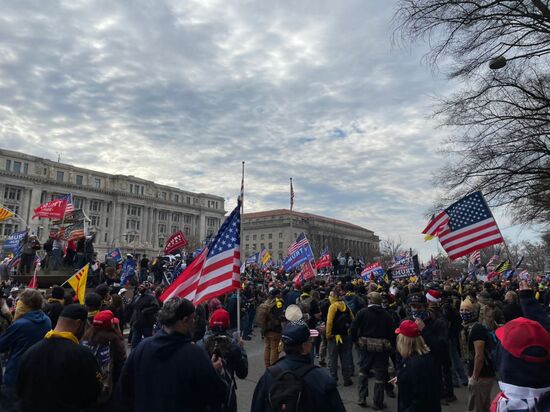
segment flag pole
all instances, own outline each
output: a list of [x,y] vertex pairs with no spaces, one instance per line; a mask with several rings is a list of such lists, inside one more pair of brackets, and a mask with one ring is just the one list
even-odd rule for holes
[[[242,255],[242,250],[243,234],[242,225],[244,213],[244,181],[245,165],[245,161],[242,161],[242,170],[241,189],[239,197],[240,197],[241,209],[241,213],[240,236],[240,242],[241,257]],[[241,305],[241,301],[240,292],[241,288],[240,273],[239,274],[239,287],[237,290],[237,328],[238,336],[241,337],[241,315],[240,311]]]
[[290,228],[291,244],[294,238],[293,233],[293,206],[294,202],[293,195],[293,190],[292,177],[290,177]]

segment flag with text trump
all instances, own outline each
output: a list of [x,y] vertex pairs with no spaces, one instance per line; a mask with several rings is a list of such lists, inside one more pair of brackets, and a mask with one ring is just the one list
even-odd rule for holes
[[456,202],[430,220],[427,226],[422,233],[428,236],[437,236],[441,244],[451,259],[457,259],[489,246],[504,242],[503,238],[492,214],[480,191],[474,192]]
[[222,225],[214,239],[208,244],[187,268],[183,270],[177,278],[159,298],[163,302],[173,297],[180,297],[188,299],[196,306],[205,301],[232,291],[240,287],[240,205],[235,208]]

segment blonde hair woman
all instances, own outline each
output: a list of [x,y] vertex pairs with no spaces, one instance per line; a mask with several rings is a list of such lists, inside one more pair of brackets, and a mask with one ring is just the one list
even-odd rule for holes
[[410,320],[404,320],[396,331],[397,337],[397,350],[402,359],[398,367],[396,381],[398,385],[398,412],[441,412],[440,397],[441,373],[435,362],[429,349],[423,339],[416,323]]

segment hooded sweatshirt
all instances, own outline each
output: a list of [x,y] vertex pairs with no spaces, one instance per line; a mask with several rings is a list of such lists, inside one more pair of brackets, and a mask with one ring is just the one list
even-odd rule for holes
[[118,403],[120,411],[144,412],[155,411],[173,412],[185,410],[190,411],[204,411],[209,405],[213,411],[224,401],[225,387],[204,349],[192,343],[192,337],[178,333],[168,333],[161,331],[153,337],[145,339],[137,348],[132,351],[122,371],[117,390]]
[[[331,304],[328,311],[327,317],[326,330],[326,334],[327,338],[332,338],[333,334],[333,325],[337,312],[344,312],[347,310],[349,310],[344,301],[339,298],[330,297]],[[353,321],[353,314],[350,309],[350,316]]]
[[47,332],[51,329],[51,320],[40,310],[36,311],[32,311],[27,313],[10,325],[4,334],[0,336],[0,353],[9,351],[8,359],[6,365],[4,376],[4,385],[15,387],[19,366],[20,358],[29,348],[42,339]]

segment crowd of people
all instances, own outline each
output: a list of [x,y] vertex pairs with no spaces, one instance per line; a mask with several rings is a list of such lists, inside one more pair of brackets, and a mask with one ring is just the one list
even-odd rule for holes
[[[419,412],[441,411],[442,406],[456,401],[455,388],[468,387],[467,411],[550,411],[550,289],[546,283],[496,280],[489,282],[442,280],[425,283],[398,279],[364,282],[350,272],[293,283],[294,274],[250,266],[242,278],[242,289],[197,306],[179,297],[163,302],[159,299],[166,285],[142,259],[136,266],[136,285],[121,285],[116,273],[98,285],[90,285],[84,305],[76,304],[74,291],[55,286],[46,291],[2,285],[0,297],[0,351],[4,359],[0,400],[3,411],[141,411],[212,410],[235,411],[246,406],[237,404],[237,380],[248,377],[248,362],[245,344],[255,334],[263,339],[265,372],[257,384],[251,404],[251,411],[345,411],[337,385],[356,386],[358,406],[384,411],[387,397],[397,397],[398,411]],[[500,391],[495,399],[491,396],[498,379]]]

